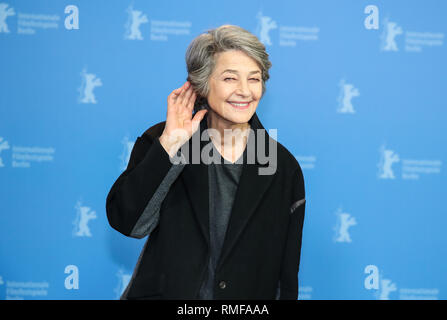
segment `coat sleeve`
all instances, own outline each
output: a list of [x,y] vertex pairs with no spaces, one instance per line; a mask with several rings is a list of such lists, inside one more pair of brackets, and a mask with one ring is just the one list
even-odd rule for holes
[[157,226],[160,207],[171,185],[182,171],[184,164],[173,164],[168,154],[161,145],[158,138],[143,135],[142,137],[138,137],[133,147],[127,169],[117,179],[110,190],[106,200],[106,207],[107,217],[110,224],[114,229],[127,236],[137,238],[142,238],[147,235]]
[[289,215],[289,222],[284,253],[282,260],[281,271],[278,294],[280,300],[297,300],[298,296],[298,275],[300,260],[301,246],[305,209],[305,199],[304,178],[300,167],[298,167],[292,177],[292,189],[291,196],[288,215]]

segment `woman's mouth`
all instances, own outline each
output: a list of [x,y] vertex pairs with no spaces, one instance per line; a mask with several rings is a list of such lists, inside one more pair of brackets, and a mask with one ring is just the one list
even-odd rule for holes
[[240,110],[247,109],[249,107],[250,103],[251,102],[240,102],[232,101],[228,101],[229,104],[233,107]]

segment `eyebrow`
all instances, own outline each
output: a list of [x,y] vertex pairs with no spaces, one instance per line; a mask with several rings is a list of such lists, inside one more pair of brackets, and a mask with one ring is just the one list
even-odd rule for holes
[[[238,71],[236,70],[231,69],[227,69],[225,70],[220,74],[222,74],[227,72],[231,73],[238,74]],[[262,73],[258,70],[254,71],[249,72],[249,76],[250,75],[258,73]]]

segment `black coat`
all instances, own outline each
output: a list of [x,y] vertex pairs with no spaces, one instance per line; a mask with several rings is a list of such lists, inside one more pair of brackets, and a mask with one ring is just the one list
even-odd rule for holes
[[[258,168],[265,167],[257,156],[254,164],[244,163],[216,273],[214,292],[215,299],[275,299],[279,288],[279,299],[298,299],[298,276],[305,205],[305,195],[303,174],[295,157],[268,135],[255,113],[250,121],[251,127],[255,132],[256,141],[263,141],[268,151],[270,141],[277,144],[277,167],[275,173],[270,175],[258,175]],[[141,254],[131,280],[122,298],[133,299],[196,299],[209,261],[208,171],[205,163],[195,164],[189,162],[171,186],[160,207],[158,225],[151,232]],[[132,230],[150,200],[173,165],[158,139],[163,131],[165,122],[161,122],[149,129],[135,142],[127,168],[114,183],[107,197],[106,208],[108,220],[112,227],[126,236],[132,236]],[[205,116],[195,134],[200,134],[204,129]],[[265,134],[264,140],[255,129],[261,129]],[[207,143],[213,142],[200,142],[201,149]]]

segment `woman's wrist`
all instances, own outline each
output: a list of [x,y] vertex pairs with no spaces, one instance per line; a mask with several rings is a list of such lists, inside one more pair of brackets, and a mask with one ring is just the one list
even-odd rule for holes
[[159,138],[160,143],[161,145],[169,155],[172,159],[177,152],[181,145],[178,140],[179,140],[179,137],[171,137],[165,134],[162,134]]

